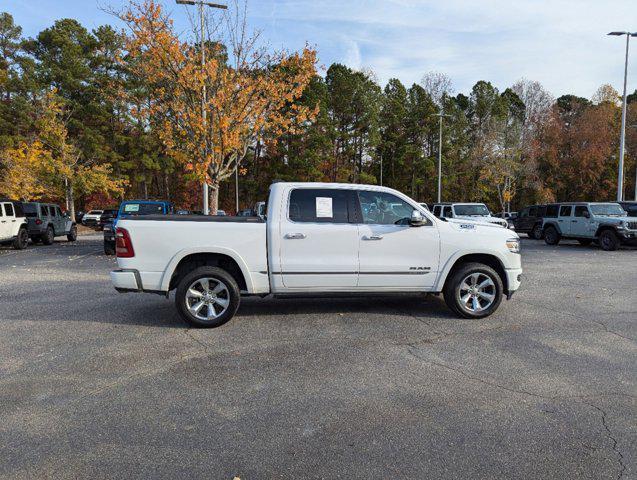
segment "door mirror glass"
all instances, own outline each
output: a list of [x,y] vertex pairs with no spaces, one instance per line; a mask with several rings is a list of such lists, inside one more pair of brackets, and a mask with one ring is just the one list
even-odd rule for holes
[[426,219],[425,218],[419,210],[413,210],[410,219],[410,224],[413,226],[421,226],[425,224],[426,223]]

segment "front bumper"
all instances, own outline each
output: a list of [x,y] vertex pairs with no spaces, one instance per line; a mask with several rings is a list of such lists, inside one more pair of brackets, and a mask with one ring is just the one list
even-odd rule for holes
[[522,269],[520,268],[518,269],[507,269],[505,270],[507,278],[507,282],[508,288],[506,293],[508,299],[518,290],[521,285],[522,273]]

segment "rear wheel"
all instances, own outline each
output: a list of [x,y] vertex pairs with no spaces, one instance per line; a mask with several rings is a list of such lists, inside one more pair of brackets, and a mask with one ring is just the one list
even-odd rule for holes
[[544,234],[545,243],[549,245],[556,245],[560,242],[561,238],[561,236],[555,227],[551,226],[550,226],[545,229]]
[[501,278],[494,269],[486,265],[478,263],[468,263],[456,270],[446,284],[443,292],[445,300],[450,309],[463,318],[470,318],[475,319],[487,317],[496,311],[502,300],[503,292],[503,286]]
[[612,251],[617,250],[620,244],[619,238],[613,230],[607,229],[602,232],[599,238],[599,243],[602,249],[606,251]]
[[195,327],[210,328],[219,327],[233,318],[240,303],[240,290],[234,278],[227,271],[216,267],[204,266],[196,269],[181,279],[176,290],[175,300],[178,311],[185,322]]
[[13,242],[13,248],[17,250],[21,250],[26,248],[28,244],[29,237],[28,232],[25,228],[21,228]]
[[77,239],[77,228],[74,224],[71,228],[71,229],[67,235],[67,240],[70,242],[75,242]]
[[538,224],[536,225],[535,225],[531,233],[530,234],[531,237],[536,240],[541,240],[542,238],[542,226]]
[[45,245],[49,245],[53,244],[55,235],[54,236],[54,231],[52,227],[48,226],[46,231],[42,237],[43,242]]

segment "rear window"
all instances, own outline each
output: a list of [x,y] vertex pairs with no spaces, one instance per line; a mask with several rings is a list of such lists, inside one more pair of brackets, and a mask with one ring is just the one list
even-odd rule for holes
[[289,220],[297,222],[326,223],[349,223],[348,206],[348,202],[351,195],[350,191],[346,190],[328,189],[294,189],[290,195],[289,210]]
[[545,217],[554,218],[558,216],[559,206],[557,205],[547,205],[545,213]]
[[26,203],[23,205],[24,213],[25,211],[25,216],[29,218],[36,218],[37,216],[37,205],[32,203]]
[[130,203],[123,205],[122,210],[124,214],[131,215],[142,215],[163,214],[164,212],[163,205],[159,204],[137,203]]

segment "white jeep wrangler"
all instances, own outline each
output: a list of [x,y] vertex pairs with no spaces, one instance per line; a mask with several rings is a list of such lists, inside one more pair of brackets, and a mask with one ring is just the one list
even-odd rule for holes
[[21,202],[4,199],[0,199],[0,244],[12,244],[14,248],[20,250],[27,247],[29,238],[27,226],[27,220],[25,216]]

